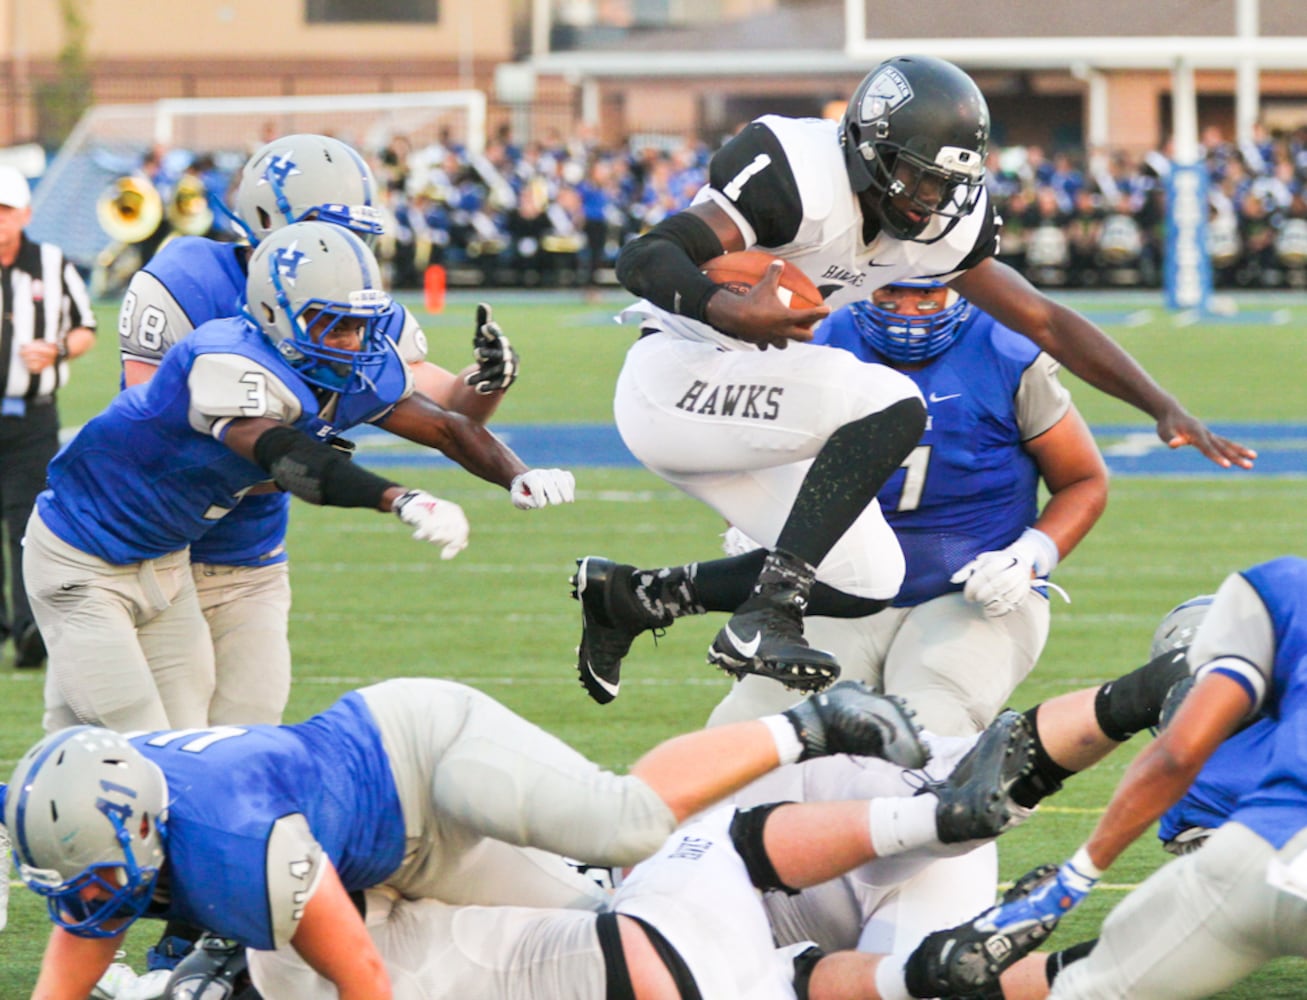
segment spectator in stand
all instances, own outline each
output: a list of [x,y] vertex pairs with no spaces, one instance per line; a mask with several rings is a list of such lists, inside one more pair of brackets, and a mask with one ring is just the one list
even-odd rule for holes
[[1088,187],[1081,187],[1074,193],[1072,210],[1066,224],[1069,271],[1068,276],[1070,284],[1081,287],[1092,286],[1099,283],[1098,253],[1103,227],[1104,214],[1097,194]]

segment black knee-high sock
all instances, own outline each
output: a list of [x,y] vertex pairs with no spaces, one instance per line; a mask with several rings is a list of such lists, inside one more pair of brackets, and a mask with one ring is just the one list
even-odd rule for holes
[[[654,571],[638,571],[632,581],[643,607],[672,612],[674,617],[705,612],[732,612],[749,598],[767,555],[767,549],[757,549],[740,555]],[[807,613],[842,618],[862,617],[880,611],[888,602],[855,596],[818,582],[812,587]]]
[[826,441],[807,473],[775,546],[816,567],[871,501],[919,440],[925,428],[926,410],[920,398],[909,398],[842,426]]

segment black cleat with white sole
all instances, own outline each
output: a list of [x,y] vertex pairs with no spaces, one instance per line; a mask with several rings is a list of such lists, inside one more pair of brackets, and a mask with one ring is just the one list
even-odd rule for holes
[[637,568],[596,556],[588,556],[577,560],[577,571],[571,579],[573,597],[580,602],[582,609],[582,632],[577,654],[577,669],[581,682],[593,700],[600,704],[611,703],[618,696],[621,665],[635,638],[645,631],[662,629],[671,624],[671,616],[661,619],[653,617],[635,597],[631,580]]
[[797,591],[781,590],[754,594],[740,607],[715,638],[708,651],[708,661],[738,679],[751,674],[770,678],[793,690],[804,692],[820,691],[831,685],[840,676],[840,665],[830,653],[811,647],[804,638],[802,621],[806,603]]

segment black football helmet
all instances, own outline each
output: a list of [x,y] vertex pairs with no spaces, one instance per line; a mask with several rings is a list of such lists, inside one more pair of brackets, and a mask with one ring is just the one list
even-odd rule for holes
[[863,196],[870,194],[883,228],[898,239],[918,240],[936,215],[950,220],[941,232],[921,242],[935,242],[972,211],[980,195],[991,122],[986,102],[972,78],[952,63],[929,56],[901,56],[883,62],[863,78],[847,107],[840,126],[842,147],[853,190]]

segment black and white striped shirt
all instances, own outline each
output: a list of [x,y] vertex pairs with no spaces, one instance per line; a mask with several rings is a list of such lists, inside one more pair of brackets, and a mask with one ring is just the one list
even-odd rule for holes
[[64,350],[68,332],[82,326],[94,331],[96,323],[85,283],[73,264],[66,260],[60,248],[52,244],[33,242],[24,232],[14,263],[10,266],[0,265],[0,386],[5,397],[33,400],[50,398],[68,379],[68,362],[63,359],[36,375],[29,373],[18,353],[22,346],[35,340],[54,341]]

